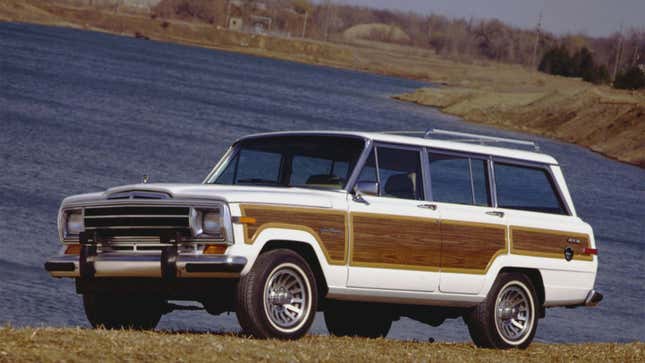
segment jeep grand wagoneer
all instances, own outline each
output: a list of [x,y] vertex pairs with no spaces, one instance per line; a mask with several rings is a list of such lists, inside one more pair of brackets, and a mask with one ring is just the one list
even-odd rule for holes
[[[547,307],[596,305],[603,296],[593,290],[598,261],[592,228],[578,217],[560,167],[554,158],[540,153],[473,144],[499,142],[515,145],[527,142],[434,130],[418,137],[381,133],[347,132],[283,132],[248,136],[235,142],[202,184],[141,184],[113,188],[103,192],[74,196],[64,199],[59,214],[60,254],[48,260],[45,266],[52,276],[74,278],[92,326],[154,328],[164,313],[192,307],[168,302],[185,300],[198,302],[211,314],[234,311],[244,331],[258,338],[299,338],[309,330],[316,312],[322,310],[330,334],[372,337],[386,336],[393,321],[405,316],[435,326],[450,318],[464,317],[475,345],[483,347],[507,348],[528,346]],[[440,139],[441,135],[468,139],[459,141]]]

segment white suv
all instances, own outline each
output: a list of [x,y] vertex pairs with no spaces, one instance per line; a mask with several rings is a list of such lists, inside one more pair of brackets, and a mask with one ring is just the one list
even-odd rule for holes
[[[310,328],[316,311],[323,311],[330,334],[374,337],[387,335],[393,321],[404,316],[435,326],[450,318],[464,317],[474,342],[481,347],[507,348],[528,346],[547,307],[596,305],[603,297],[593,289],[597,268],[597,252],[591,227],[577,216],[560,167],[552,157],[540,153],[474,144],[469,141],[523,144],[527,142],[435,130],[418,137],[381,133],[349,132],[283,132],[248,136],[235,142],[202,184],[141,184],[113,188],[103,192],[66,197],[59,212],[59,235],[64,245],[59,255],[48,260],[45,266],[52,276],[76,278],[77,292],[82,293],[86,314],[92,326],[154,328],[164,312],[195,307],[167,303],[179,300],[198,301],[212,315],[234,310],[244,331],[259,338],[301,338]],[[456,142],[444,137],[466,139]]]

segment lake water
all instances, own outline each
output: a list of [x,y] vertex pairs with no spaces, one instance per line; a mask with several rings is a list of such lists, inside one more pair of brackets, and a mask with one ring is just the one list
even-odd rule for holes
[[[600,266],[596,288],[606,295],[598,309],[550,309],[538,329],[537,340],[551,342],[614,341],[645,341],[645,289],[643,284],[645,240],[645,170],[616,162],[579,147],[555,141],[466,123],[432,109],[390,100],[390,96],[416,89],[426,84],[407,80],[307,65],[76,30],[29,25],[0,23],[0,322],[18,326],[88,326],[72,281],[51,279],[42,268],[44,260],[58,251],[56,219],[58,205],[65,196],[140,181],[143,174],[150,174],[152,182],[200,182],[232,140],[246,134],[274,130],[352,129],[357,130],[420,130],[436,127],[537,140],[544,151],[553,155],[562,163],[579,215],[594,226],[600,252]],[[463,341],[469,338],[462,320],[453,320],[436,329],[404,318],[395,323],[389,337],[400,339]],[[240,331],[234,315],[214,317],[202,312],[178,312],[163,317],[159,329],[224,332]],[[326,334],[323,320],[318,316],[312,333]]]

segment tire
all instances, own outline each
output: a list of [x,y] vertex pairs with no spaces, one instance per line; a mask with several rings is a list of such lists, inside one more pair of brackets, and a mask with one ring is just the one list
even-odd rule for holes
[[159,299],[126,295],[83,294],[83,302],[86,315],[93,328],[120,329],[151,330],[155,328],[163,315],[163,307],[165,302]]
[[539,301],[536,294],[534,285],[528,277],[520,273],[503,273],[498,276],[485,301],[480,304],[464,316],[473,342],[479,347],[484,348],[507,349],[514,348],[525,349],[530,345],[536,333],[538,322],[538,309],[536,305]]
[[285,249],[278,249],[264,253],[259,256],[250,272],[240,279],[237,292],[236,314],[239,322],[244,332],[256,338],[265,339],[273,338],[289,340],[301,338],[308,332],[314,320],[318,301],[316,281],[313,273],[307,263],[300,255],[293,251]]
[[340,336],[354,336],[370,338],[386,337],[389,332],[393,321],[393,316],[391,310],[384,306],[377,304],[352,302],[334,301],[329,301],[324,313],[325,322],[328,330],[331,335]]

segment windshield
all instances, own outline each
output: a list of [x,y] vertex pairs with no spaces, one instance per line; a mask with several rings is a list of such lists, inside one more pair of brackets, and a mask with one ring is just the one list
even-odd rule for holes
[[365,141],[357,138],[332,136],[279,136],[244,140],[237,144],[232,155],[226,163],[208,182],[212,184],[233,185],[249,185],[338,189],[344,188],[364,148]]

